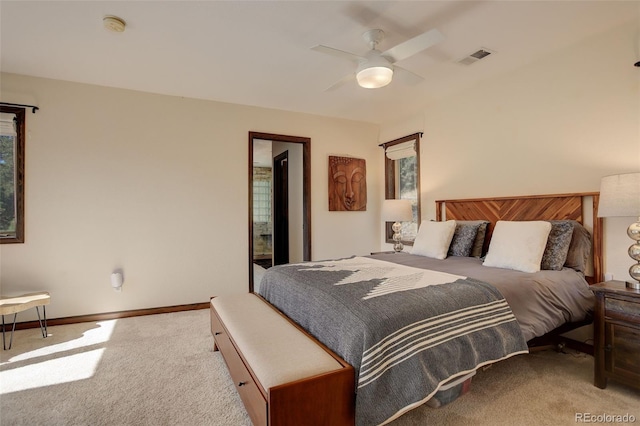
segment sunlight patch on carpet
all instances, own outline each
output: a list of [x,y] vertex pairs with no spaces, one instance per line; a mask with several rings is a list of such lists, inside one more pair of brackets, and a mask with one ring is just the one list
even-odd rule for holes
[[[78,338],[59,343],[46,346],[11,357],[8,362],[16,362],[49,355],[107,342],[110,338],[116,325],[117,320],[110,320],[95,323],[100,327],[86,331]],[[50,328],[48,339],[55,338],[55,333],[60,329]],[[43,340],[44,344],[49,341]]]
[[[117,320],[96,322],[97,327],[86,331],[79,337],[65,341],[65,336],[60,334],[62,329],[50,328],[49,338],[40,340],[44,346],[18,354],[2,364],[2,371],[0,371],[0,394],[5,394],[30,389],[77,381],[89,378],[94,375],[104,353],[106,347],[91,348],[95,346],[101,346],[110,339],[116,324]],[[12,369],[12,364],[17,365]],[[54,344],[45,345],[50,342]]]
[[105,350],[105,348],[90,351],[38,363],[2,372],[0,375],[0,394],[5,394],[29,389],[61,384],[89,378],[93,376]]

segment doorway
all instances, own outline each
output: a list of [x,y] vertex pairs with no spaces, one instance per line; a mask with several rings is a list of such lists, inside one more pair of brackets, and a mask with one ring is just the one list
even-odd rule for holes
[[[249,291],[253,292],[257,286],[265,267],[292,262],[311,260],[310,154],[310,138],[255,132],[249,132],[249,225],[248,229],[249,239]],[[271,175],[269,183],[272,187],[268,199],[269,207],[265,207],[259,193],[265,174]],[[264,246],[268,246],[269,253],[264,253]]]

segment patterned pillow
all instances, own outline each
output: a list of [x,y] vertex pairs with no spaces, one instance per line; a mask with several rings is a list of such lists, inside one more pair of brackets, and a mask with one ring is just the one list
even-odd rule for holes
[[573,231],[568,253],[564,266],[575,270],[584,274],[587,270],[590,254],[591,256],[591,236],[588,230],[578,222],[574,220],[570,221],[573,225]]
[[458,256],[469,257],[474,246],[480,223],[463,223],[457,222],[453,237],[448,252],[448,256]]
[[474,243],[471,251],[470,256],[478,258],[482,257],[484,253],[484,245],[486,233],[488,226],[490,222],[486,220],[468,220],[466,221],[457,221],[457,223],[468,224],[477,224],[479,225]]
[[486,233],[490,222],[488,221],[480,221],[480,224],[474,245],[472,249],[471,256],[479,258],[484,255],[484,245],[486,237]]
[[541,263],[541,270],[562,270],[565,263],[571,242],[574,226],[570,221],[561,221],[551,220],[551,228]]

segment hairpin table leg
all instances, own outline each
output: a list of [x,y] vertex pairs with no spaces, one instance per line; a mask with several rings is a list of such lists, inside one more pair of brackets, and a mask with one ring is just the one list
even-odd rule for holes
[[5,342],[5,328],[4,315],[2,315],[2,321],[3,341],[3,350],[11,349],[12,344],[13,334],[15,330],[15,328],[17,313],[14,313],[13,325],[10,337],[9,347],[7,349]]
[[44,326],[43,328],[43,322],[41,319],[39,311],[38,306],[36,306],[36,309],[38,316],[39,323],[41,331],[43,338],[47,338],[46,319],[46,309],[44,305],[43,306]]

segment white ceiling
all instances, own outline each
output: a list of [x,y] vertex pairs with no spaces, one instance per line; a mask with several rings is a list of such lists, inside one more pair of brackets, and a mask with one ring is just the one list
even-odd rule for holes
[[[383,124],[400,120],[444,96],[462,90],[483,80],[522,67],[535,60],[633,19],[640,19],[640,1],[423,1],[401,2],[275,1],[2,1],[0,5],[1,71],[172,95],[295,111]],[[331,92],[324,90],[356,69],[351,62],[309,50],[320,44],[363,55],[368,49],[360,34],[371,28],[382,28],[387,36],[378,48],[383,51],[432,28],[438,28],[446,37],[443,42],[397,64],[425,78],[420,84],[411,86],[395,79],[390,85],[380,89],[362,89],[354,82]],[[117,15],[127,22],[126,32],[120,34],[108,33],[101,24],[104,15]],[[482,61],[466,67],[456,61],[480,48],[497,52]],[[630,58],[630,66],[639,58]]]

